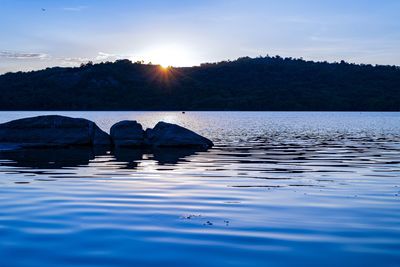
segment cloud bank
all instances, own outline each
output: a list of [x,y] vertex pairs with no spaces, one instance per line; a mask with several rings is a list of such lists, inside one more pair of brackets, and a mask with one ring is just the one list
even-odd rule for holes
[[0,51],[0,58],[7,59],[44,59],[48,58],[48,55],[44,53],[26,53],[20,52],[4,51]]

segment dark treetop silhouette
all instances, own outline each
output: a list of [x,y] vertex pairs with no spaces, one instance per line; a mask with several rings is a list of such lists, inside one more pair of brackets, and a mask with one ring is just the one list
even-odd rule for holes
[[339,63],[315,62],[297,59],[266,56],[257,58],[244,57],[237,60],[203,64],[199,67],[164,69],[156,65],[136,63],[126,60],[96,64],[89,63],[75,68],[49,68],[40,71],[9,73],[0,76],[0,110],[7,110],[279,110],[348,111],[400,111],[400,68],[395,66],[379,66],[350,64],[343,61]]

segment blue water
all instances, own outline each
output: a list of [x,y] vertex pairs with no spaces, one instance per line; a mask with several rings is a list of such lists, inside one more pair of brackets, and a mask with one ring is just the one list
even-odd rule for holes
[[[38,150],[14,152],[0,151],[0,267],[27,266],[204,266],[400,266],[400,113],[214,112],[189,112],[183,114],[176,112],[55,112],[59,114],[92,119],[106,131],[117,121],[125,119],[136,119],[146,127],[151,127],[160,120],[181,124],[201,133],[213,140],[216,146],[208,151],[166,150],[157,151],[135,150],[108,151],[85,149]],[[0,122],[18,118],[54,112],[0,112]]]

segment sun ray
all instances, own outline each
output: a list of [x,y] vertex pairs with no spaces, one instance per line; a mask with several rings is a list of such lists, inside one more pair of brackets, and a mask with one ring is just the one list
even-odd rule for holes
[[172,66],[173,67],[190,66],[194,65],[193,62],[193,57],[188,48],[183,46],[177,45],[161,45],[152,47],[142,53],[140,56],[145,62],[150,62],[153,64],[159,65],[165,69]]

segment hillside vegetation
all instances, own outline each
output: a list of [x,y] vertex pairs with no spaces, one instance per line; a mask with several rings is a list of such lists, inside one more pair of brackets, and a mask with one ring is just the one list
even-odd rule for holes
[[88,64],[73,68],[48,68],[44,70],[28,72],[8,73],[0,76],[0,110],[253,110],[312,111],[400,111],[400,68],[395,66],[354,65],[343,62],[338,63],[314,62],[276,56],[276,57],[243,58],[233,61],[205,64],[197,67],[164,69],[156,65],[133,63],[128,60],[120,60],[113,63]]

